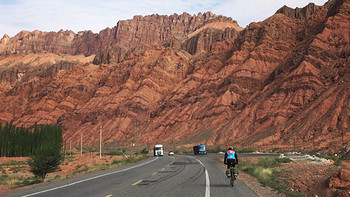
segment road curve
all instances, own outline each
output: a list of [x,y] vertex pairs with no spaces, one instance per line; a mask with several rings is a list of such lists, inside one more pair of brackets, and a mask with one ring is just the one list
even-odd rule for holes
[[233,188],[229,185],[229,181],[225,175],[225,169],[207,156],[175,155],[176,156],[153,157],[147,160],[138,163],[101,172],[77,177],[54,183],[38,186],[30,189],[7,195],[5,197],[23,196],[27,197],[32,196],[37,196],[54,197],[58,196],[77,197],[107,197],[121,196],[125,197],[144,196],[164,196],[168,197],[187,196],[195,197],[234,196],[257,196],[254,192],[238,179]]

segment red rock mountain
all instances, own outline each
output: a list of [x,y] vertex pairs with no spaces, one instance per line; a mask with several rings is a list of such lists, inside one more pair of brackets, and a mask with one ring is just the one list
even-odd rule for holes
[[252,23],[243,30],[232,19],[208,13],[191,16],[187,14],[167,16],[152,15],[143,17],[137,16],[130,20],[120,21],[115,28],[102,30],[98,35],[88,31],[76,34],[70,31],[50,32],[21,32],[12,38],[5,36],[0,43],[0,100],[0,122],[14,120],[15,124],[29,126],[35,123],[57,123],[63,126],[65,141],[78,144],[82,132],[86,143],[97,146],[99,138],[99,126],[103,125],[103,133],[106,144],[115,145],[135,143],[139,145],[157,143],[185,145],[204,143],[211,145],[227,144],[270,148],[339,149],[344,145],[350,145],[350,97],[350,29],[350,0],[331,0],[321,7],[311,4],[301,9],[282,8],[266,20],[258,23]]

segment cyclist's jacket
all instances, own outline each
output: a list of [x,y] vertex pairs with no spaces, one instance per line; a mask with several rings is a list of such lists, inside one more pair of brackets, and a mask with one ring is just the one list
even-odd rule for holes
[[224,163],[227,163],[227,160],[234,160],[234,163],[237,164],[238,162],[238,158],[236,152],[233,150],[229,150],[227,151],[226,151],[224,159]]
[[235,151],[231,150],[229,150],[225,153],[227,153],[227,159],[236,159],[235,154],[236,154]]

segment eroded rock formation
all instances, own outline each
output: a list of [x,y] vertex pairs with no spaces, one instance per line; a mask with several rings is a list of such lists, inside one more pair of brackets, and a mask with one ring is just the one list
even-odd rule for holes
[[[28,126],[37,121],[41,123],[59,123],[64,129],[64,139],[78,145],[80,134],[84,132],[84,142],[95,146],[98,142],[97,132],[102,124],[106,144],[144,144],[159,143],[185,145],[197,143],[265,147],[269,149],[276,147],[337,150],[350,143],[349,129],[350,45],[349,15],[350,5],[349,0],[339,1],[330,1],[323,6],[310,5],[301,9],[282,8],[274,15],[264,21],[251,24],[243,30],[232,20],[209,13],[192,16],[187,14],[167,16],[154,15],[145,17],[137,16],[130,20],[120,21],[115,28],[102,30],[98,35],[91,32],[73,33],[69,31],[54,33],[20,33],[13,38],[6,36],[1,40],[0,51],[5,54],[0,57],[0,120],[4,122],[13,119],[16,124]],[[19,50],[26,50],[27,54],[9,54]],[[52,53],[38,53],[45,50]],[[41,44],[35,44],[39,39]]]

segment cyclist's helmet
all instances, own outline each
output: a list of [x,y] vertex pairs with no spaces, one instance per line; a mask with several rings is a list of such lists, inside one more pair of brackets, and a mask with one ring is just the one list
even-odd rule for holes
[[234,147],[230,146],[229,145],[228,150],[233,150],[233,148]]

